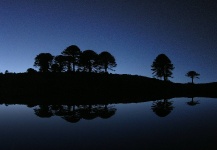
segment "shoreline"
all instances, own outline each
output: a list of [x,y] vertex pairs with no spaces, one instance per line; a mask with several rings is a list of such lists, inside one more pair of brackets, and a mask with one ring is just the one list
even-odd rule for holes
[[150,100],[154,100],[167,98],[180,97],[208,97],[217,98],[217,83],[209,83],[195,84],[185,83],[187,84],[179,83],[175,83],[167,81],[162,81],[157,79],[140,76],[132,75],[104,74],[90,73],[77,72],[79,73],[36,73],[32,74],[26,73],[12,74],[12,73],[0,75],[0,103],[8,103],[12,102],[19,103],[25,102],[32,103],[103,103],[140,102]]

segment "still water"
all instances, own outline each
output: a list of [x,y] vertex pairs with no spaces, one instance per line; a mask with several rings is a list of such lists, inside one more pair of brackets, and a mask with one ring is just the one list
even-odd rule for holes
[[1,149],[73,149],[77,150],[84,149],[110,149],[114,150],[119,149],[183,149],[213,149],[217,148],[217,99],[211,98],[196,98],[192,99],[190,98],[175,98],[168,100],[154,101],[140,103],[120,104],[110,104],[106,106],[102,105],[74,106],[44,106],[8,105],[2,104],[0,107],[0,137]]

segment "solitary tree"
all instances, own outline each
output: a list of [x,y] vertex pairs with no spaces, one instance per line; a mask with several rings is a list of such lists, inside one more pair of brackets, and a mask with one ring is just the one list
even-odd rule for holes
[[35,67],[39,67],[39,71],[42,72],[49,72],[52,64],[53,58],[53,56],[49,53],[41,53],[35,57],[34,67],[35,65]]
[[71,63],[73,68],[73,73],[75,70],[75,66],[79,64],[78,63],[79,57],[81,52],[78,46],[74,45],[72,45],[68,47],[62,52],[63,55],[68,56],[68,60],[67,58],[68,64],[68,71],[71,71]]
[[112,68],[117,66],[114,56],[112,56],[109,52],[105,51],[103,52],[101,52],[98,57],[98,64],[101,69],[105,69],[104,70],[106,73],[108,69],[112,70]]
[[164,54],[161,54],[157,56],[153,63],[151,67],[153,68],[151,70],[154,72],[151,74],[154,74],[154,77],[162,78],[163,76],[164,81],[167,81],[168,79],[168,77],[172,77],[172,71],[174,68],[173,64],[172,64],[170,59]]
[[192,84],[195,83],[193,82],[194,78],[200,78],[197,76],[200,76],[200,74],[194,71],[190,71],[188,72],[187,72],[186,76],[191,78],[192,80]]
[[93,68],[96,64],[96,60],[98,55],[97,54],[97,53],[92,50],[86,50],[81,54],[80,61],[80,67],[83,67],[83,71],[89,70],[88,71],[88,72],[92,72]]

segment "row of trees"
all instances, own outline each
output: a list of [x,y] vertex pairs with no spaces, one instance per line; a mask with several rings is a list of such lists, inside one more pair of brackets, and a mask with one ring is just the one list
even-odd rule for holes
[[[98,54],[92,50],[86,50],[82,52],[79,47],[75,45],[71,45],[64,50],[62,51],[61,55],[54,56],[49,53],[41,53],[35,57],[35,59],[34,66],[39,68],[39,72],[73,72],[77,71],[92,72],[108,72],[108,70],[113,70],[113,68],[117,66],[116,61],[113,55],[106,51],[104,51],[99,54]],[[154,77],[161,78],[163,78],[164,81],[168,81],[168,78],[172,78],[172,72],[175,68],[170,59],[164,54],[159,54],[156,58],[151,66],[153,73]],[[186,76],[191,78],[193,84],[193,79],[199,77],[197,76],[201,75],[194,71],[191,71],[187,72]],[[29,68],[28,72],[33,71],[35,70]]]
[[[54,56],[49,53],[41,53],[35,57],[35,59],[34,66],[39,68],[39,72],[73,72],[77,71],[92,72],[108,72],[108,70],[113,70],[113,68],[117,66],[116,61],[113,55],[106,51],[104,51],[99,54],[92,50],[86,50],[82,52],[79,47],[75,45],[71,45],[64,50],[62,51],[61,55]],[[31,71],[33,69],[31,69],[27,71]]]
[[[169,76],[170,77],[172,78],[172,72],[174,69],[175,68],[171,62],[171,61],[165,54],[161,54],[157,56],[153,63],[151,67],[153,68],[151,70],[153,71],[154,77],[161,78],[163,78],[164,81],[168,81]],[[186,76],[191,78],[192,79],[192,83],[195,83],[193,82],[194,78],[199,78],[197,77],[201,75],[195,71],[190,71],[186,73]]]

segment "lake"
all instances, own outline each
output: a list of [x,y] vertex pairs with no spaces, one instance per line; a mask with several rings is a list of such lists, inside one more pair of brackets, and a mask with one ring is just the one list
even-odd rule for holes
[[2,149],[73,149],[77,150],[84,149],[110,149],[114,150],[119,149],[177,149],[183,150],[186,149],[213,149],[217,148],[217,99],[213,98],[201,98],[197,97],[193,99],[189,98],[175,98],[167,100],[150,101],[148,102],[123,104],[95,105],[78,105],[74,106],[60,105],[42,105],[38,106],[16,105],[0,105],[0,140]]

